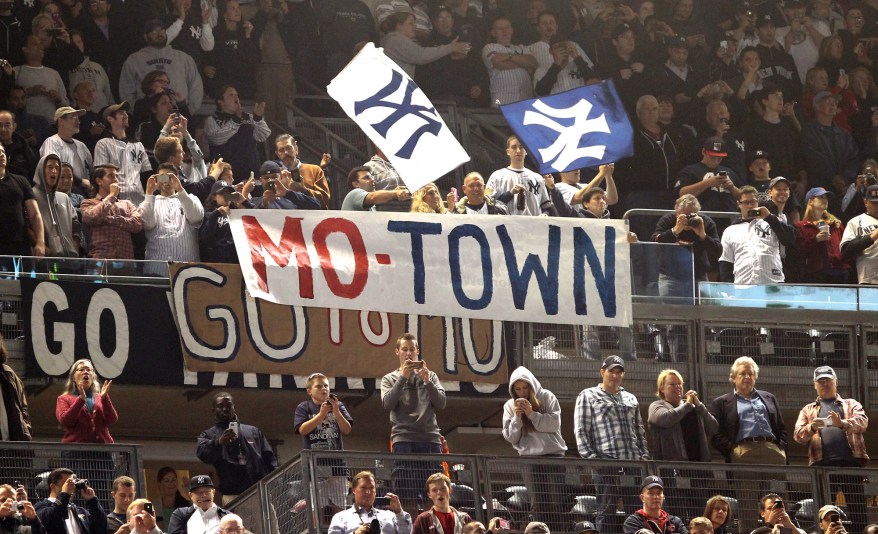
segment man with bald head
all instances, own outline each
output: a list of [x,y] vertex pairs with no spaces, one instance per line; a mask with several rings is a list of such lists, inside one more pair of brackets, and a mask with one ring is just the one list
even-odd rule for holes
[[463,191],[465,196],[454,205],[454,212],[460,214],[476,214],[507,215],[506,209],[502,206],[494,203],[493,198],[486,196],[485,184],[484,179],[480,173],[476,172],[471,172],[465,177],[463,185]]
[[36,170],[38,158],[36,153],[21,134],[17,132],[18,126],[14,114],[4,109],[0,114],[0,141],[5,149],[7,160],[6,168],[9,172],[29,178],[33,176]]
[[[736,130],[731,127],[731,113],[725,102],[721,100],[712,100],[706,105],[705,123],[700,129],[698,138],[699,144],[692,145],[697,148],[707,137],[721,137],[725,143],[727,155],[723,160],[723,164],[735,171],[738,176],[747,176],[746,157],[745,152],[747,148],[742,138]],[[696,158],[700,159],[700,154],[695,154]]]

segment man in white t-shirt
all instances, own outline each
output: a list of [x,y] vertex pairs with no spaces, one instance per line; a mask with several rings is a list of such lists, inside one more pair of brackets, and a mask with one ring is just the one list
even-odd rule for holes
[[865,201],[866,213],[858,215],[849,221],[844,231],[841,243],[841,254],[843,258],[850,259],[855,258],[858,280],[859,284],[878,284],[878,247],[875,243],[878,238],[878,185],[873,185],[866,188]]
[[497,17],[491,27],[490,34],[495,42],[486,44],[482,51],[482,58],[489,75],[492,105],[498,106],[515,102],[533,97],[533,83],[531,75],[532,70],[536,68],[537,62],[524,45],[512,44],[514,30],[511,20],[505,17]]
[[547,215],[554,215],[555,211],[543,179],[540,175],[524,167],[524,162],[527,155],[526,149],[517,136],[513,135],[507,139],[506,152],[510,159],[510,163],[508,167],[495,171],[489,178],[487,185],[487,194],[510,215],[528,215],[532,216]]
[[737,203],[742,216],[722,233],[722,253],[719,259],[720,281],[738,284],[771,284],[784,282],[784,276],[781,255],[781,245],[793,246],[795,242],[795,229],[779,219],[764,206],[758,206],[758,193],[753,186],[744,186],[741,190]]

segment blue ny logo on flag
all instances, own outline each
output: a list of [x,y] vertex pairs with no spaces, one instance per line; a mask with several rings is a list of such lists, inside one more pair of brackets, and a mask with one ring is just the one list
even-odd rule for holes
[[400,158],[410,159],[421,137],[428,133],[437,136],[442,128],[442,123],[434,107],[429,107],[412,103],[412,96],[419,87],[410,79],[408,78],[401,103],[385,99],[397,92],[403,82],[402,73],[392,70],[392,76],[390,82],[375,94],[363,100],[355,102],[354,109],[356,115],[360,115],[366,111],[375,107],[385,107],[395,110],[382,121],[371,125],[381,136],[388,138],[389,130],[405,117],[414,115],[423,120],[424,124],[413,132],[406,133],[407,138],[405,144],[394,154]]
[[611,80],[538,99],[527,100],[500,107],[511,127],[539,163],[541,173],[561,172],[615,162],[633,154],[633,129]]

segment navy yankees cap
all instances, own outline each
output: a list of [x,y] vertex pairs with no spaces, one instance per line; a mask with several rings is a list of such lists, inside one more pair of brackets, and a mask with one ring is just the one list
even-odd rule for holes
[[263,162],[259,169],[258,176],[263,176],[273,174],[280,174],[283,170],[283,168],[278,162],[271,160]]
[[209,476],[203,475],[198,475],[190,478],[189,491],[191,492],[201,487],[208,487],[213,488],[214,486],[212,480]]
[[878,184],[870,186],[866,189],[865,199],[873,202],[878,201]]
[[775,25],[775,22],[773,18],[770,14],[765,14],[757,19],[756,24],[756,28],[769,24]]
[[644,478],[641,487],[641,491],[655,487],[663,488],[664,487],[662,479],[657,476],[652,475]]
[[606,358],[602,364],[601,369],[606,369],[608,370],[616,367],[620,367],[624,372],[624,362],[621,357],[615,355],[611,355]]
[[582,534],[586,532],[593,532],[598,533],[598,531],[593,523],[588,521],[582,521],[575,524],[570,534]]

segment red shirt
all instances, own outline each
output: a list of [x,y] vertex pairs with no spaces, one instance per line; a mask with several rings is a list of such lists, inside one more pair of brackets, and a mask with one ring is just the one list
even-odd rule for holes
[[442,527],[443,532],[446,534],[452,534],[455,532],[454,525],[454,516],[452,512],[447,512],[449,513],[439,511],[434,508],[433,512]]

